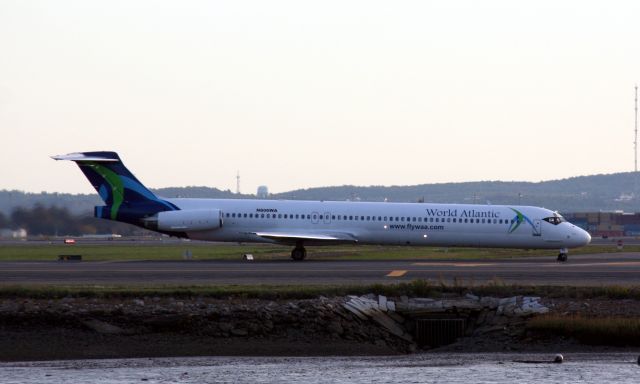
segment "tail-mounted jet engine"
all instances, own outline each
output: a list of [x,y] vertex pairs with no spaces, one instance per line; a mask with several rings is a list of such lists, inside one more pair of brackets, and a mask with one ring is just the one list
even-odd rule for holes
[[222,227],[223,223],[223,217],[222,212],[218,209],[202,209],[198,210],[186,210],[166,211],[160,212],[150,217],[143,219],[144,224],[148,229],[171,232],[186,232],[212,230]]

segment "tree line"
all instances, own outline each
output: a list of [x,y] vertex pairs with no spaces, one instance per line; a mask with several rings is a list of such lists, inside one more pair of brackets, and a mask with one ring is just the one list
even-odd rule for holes
[[25,229],[29,236],[76,236],[88,234],[119,234],[125,236],[145,234],[149,232],[142,229],[128,224],[80,215],[73,215],[67,207],[50,206],[46,206],[42,204],[35,204],[32,208],[20,207],[14,208],[8,216],[0,211],[0,229],[4,228],[11,229]]

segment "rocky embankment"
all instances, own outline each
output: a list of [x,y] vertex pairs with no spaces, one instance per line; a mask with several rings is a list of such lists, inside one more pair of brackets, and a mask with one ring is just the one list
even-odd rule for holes
[[146,297],[131,299],[69,298],[56,300],[24,299],[13,300],[5,299],[0,302],[0,360],[76,358],[217,355],[308,355],[408,353],[414,350],[414,343],[395,336],[374,322],[361,320],[342,306],[349,299],[320,297],[316,299],[283,301],[199,298],[185,299]]
[[[221,299],[204,297],[183,298],[159,297],[120,298],[0,299],[0,360],[81,358],[231,355],[359,355],[408,353],[437,347],[418,331],[420,322],[431,319],[462,319],[464,326],[458,342],[442,349],[454,348],[472,351],[495,350],[516,350],[536,344],[525,332],[526,320],[533,316],[550,310],[538,297],[519,297],[500,298],[468,296],[437,299],[367,295],[296,300]],[[552,303],[551,310],[555,304],[564,311],[567,307],[561,303]]]

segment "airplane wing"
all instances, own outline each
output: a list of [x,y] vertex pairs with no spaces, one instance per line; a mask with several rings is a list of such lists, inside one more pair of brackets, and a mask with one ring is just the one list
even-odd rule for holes
[[281,243],[294,244],[300,241],[307,243],[325,244],[330,243],[357,243],[358,239],[354,235],[347,233],[308,233],[302,232],[298,233],[294,232],[252,232],[254,235],[277,242]]

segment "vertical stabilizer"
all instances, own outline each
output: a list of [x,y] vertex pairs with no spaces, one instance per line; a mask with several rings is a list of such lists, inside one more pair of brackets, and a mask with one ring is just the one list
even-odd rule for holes
[[157,197],[136,178],[123,164],[117,153],[113,152],[83,152],[51,157],[56,160],[66,160],[73,161],[77,164],[105,203],[106,207],[96,207],[96,217],[129,222],[136,221],[142,217],[162,211],[177,210],[176,206]]

